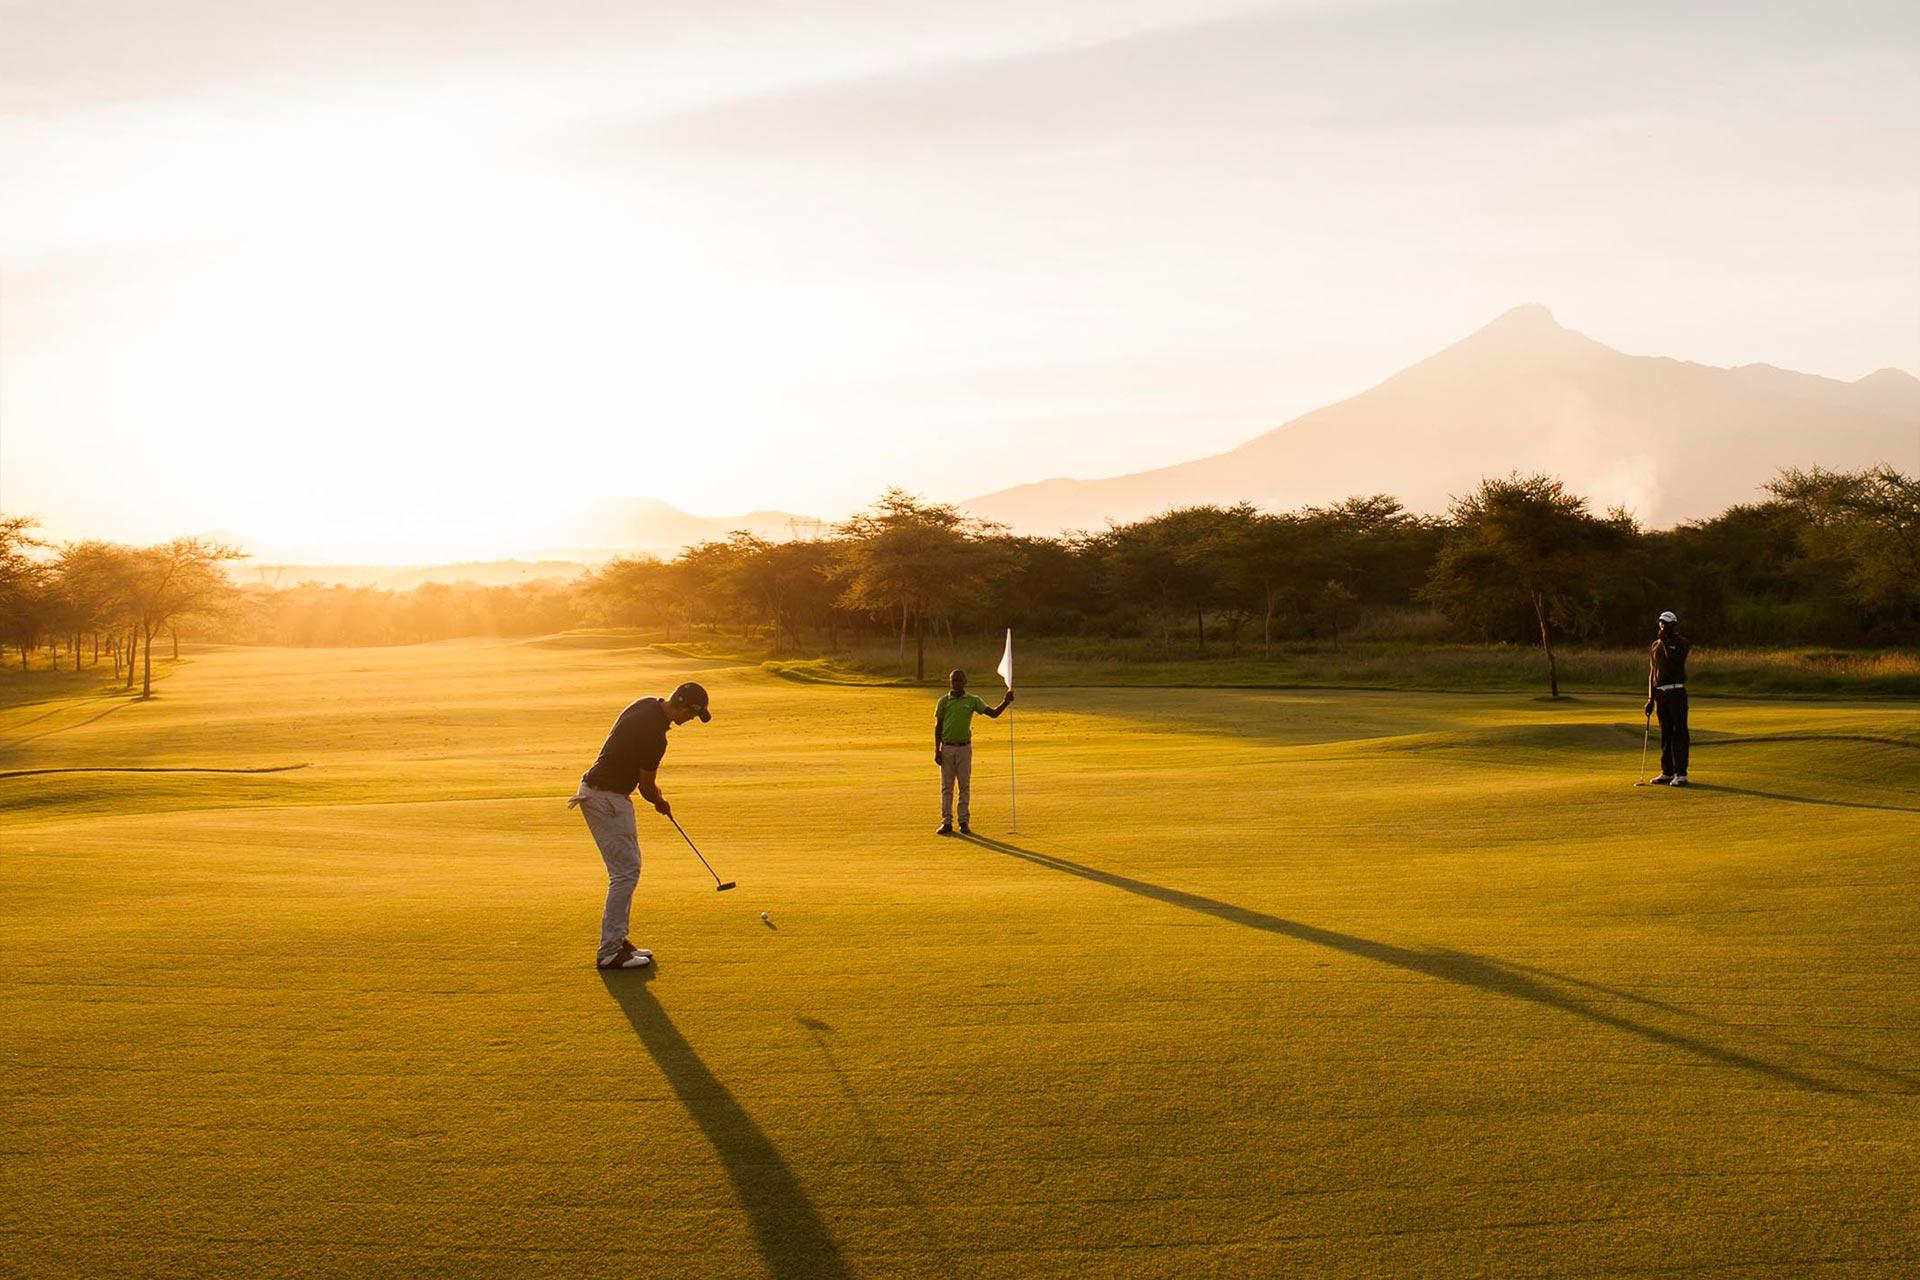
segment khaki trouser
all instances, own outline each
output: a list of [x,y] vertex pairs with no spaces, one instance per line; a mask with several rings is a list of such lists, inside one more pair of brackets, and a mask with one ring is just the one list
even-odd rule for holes
[[588,787],[583,781],[574,797],[568,800],[568,808],[579,807],[605,863],[609,884],[602,917],[597,962],[604,963],[614,958],[628,934],[631,904],[642,864],[634,809],[629,796]]
[[970,792],[972,743],[964,744],[941,744],[941,784],[942,822],[950,824],[954,818],[953,794],[956,782],[958,787],[958,822],[964,826],[970,822]]

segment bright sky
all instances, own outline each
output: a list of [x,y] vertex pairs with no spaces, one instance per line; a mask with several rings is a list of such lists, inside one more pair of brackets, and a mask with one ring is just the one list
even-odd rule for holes
[[607,495],[650,495],[703,515],[770,507],[838,517],[893,482],[947,500],[1055,474],[1109,475],[1213,453],[1376,381],[1524,301],[1546,302],[1563,323],[1624,350],[1725,364],[1761,361],[1851,379],[1888,364],[1920,372],[1920,13],[1913,3],[1236,3],[1232,0],[767,0],[168,0],[0,0],[0,508],[39,515],[52,533],[142,540],[225,529],[266,551],[388,560],[499,554],[538,545],[544,527]]

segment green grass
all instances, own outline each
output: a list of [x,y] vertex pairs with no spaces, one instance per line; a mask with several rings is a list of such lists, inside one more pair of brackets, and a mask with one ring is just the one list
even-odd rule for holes
[[[194,650],[143,703],[78,689],[0,708],[0,771],[76,769],[0,778],[0,1115],[5,1115],[0,1273],[24,1275],[706,1275],[1911,1276],[1920,1260],[1920,710],[1899,703],[1714,699],[1698,704],[1694,791],[1634,790],[1642,730],[1637,697],[1034,686],[1018,708],[1020,835],[1007,831],[1005,721],[980,725],[975,842],[937,840],[928,690],[813,684],[633,647],[563,642],[322,651]],[[603,874],[581,820],[562,805],[619,706],[693,672],[714,692],[715,722],[676,729],[662,779],[689,831],[739,890],[720,896],[666,824],[646,814],[635,938],[661,958],[651,980],[590,968]],[[280,773],[112,772],[285,767]]]
[[[1398,689],[1412,691],[1547,692],[1547,667],[1540,649],[1530,647],[1382,642],[1276,645],[1268,658],[1255,645],[1233,655],[1222,641],[1200,656],[1189,639],[1168,657],[1148,641],[1045,637],[1019,641],[1018,678],[1024,687],[1123,686]],[[1842,651],[1827,649],[1715,649],[1696,649],[1688,673],[1697,695],[1920,698],[1920,653],[1906,650]],[[869,644],[828,655],[771,653],[756,642],[720,634],[662,648],[678,654],[767,664],[769,669],[792,678],[832,683],[912,683],[913,651],[902,660],[897,643]],[[1626,693],[1646,687],[1646,651],[1572,646],[1556,650],[1562,692]],[[959,665],[989,684],[1000,652],[998,640],[971,640],[950,646],[943,640],[927,649],[928,682],[944,683],[946,671]],[[600,632],[579,640],[556,638],[556,642],[609,645],[612,633]]]

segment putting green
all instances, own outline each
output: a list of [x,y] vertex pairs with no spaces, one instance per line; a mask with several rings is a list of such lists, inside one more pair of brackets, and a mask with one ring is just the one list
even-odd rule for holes
[[[930,690],[810,686],[637,650],[478,643],[375,651],[205,650],[171,674],[151,703],[82,696],[0,710],[0,1112],[5,1115],[0,1270],[9,1274],[808,1275],[1912,1275],[1920,1262],[1920,713],[1912,704],[1696,701],[1695,789],[1637,789],[1638,700],[1337,692],[1034,689],[1019,703],[1020,835],[1007,832],[1005,723],[979,722],[975,842],[937,839]],[[583,823],[562,805],[621,704],[695,673],[714,692],[715,722],[676,729],[661,780],[691,834],[738,890],[721,896],[664,822],[646,813],[634,939],[658,952],[657,974],[601,976],[590,966],[604,876]]]

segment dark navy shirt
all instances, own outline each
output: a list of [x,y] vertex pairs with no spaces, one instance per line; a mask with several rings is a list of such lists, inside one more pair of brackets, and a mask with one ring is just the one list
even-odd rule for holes
[[649,697],[637,700],[624,709],[615,722],[596,760],[582,780],[590,788],[630,795],[635,789],[641,772],[657,769],[667,748],[667,733],[671,726],[663,698]]

